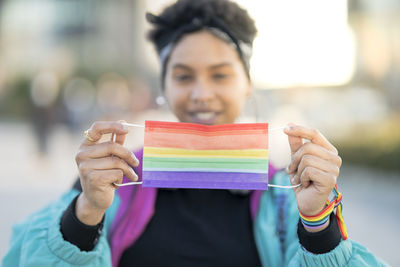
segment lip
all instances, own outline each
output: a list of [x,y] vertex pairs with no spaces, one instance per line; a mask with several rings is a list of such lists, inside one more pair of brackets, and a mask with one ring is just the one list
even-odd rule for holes
[[218,117],[221,113],[220,111],[208,110],[200,109],[202,110],[189,111],[188,114],[192,122],[195,123],[208,125],[212,125],[215,124],[218,118]]

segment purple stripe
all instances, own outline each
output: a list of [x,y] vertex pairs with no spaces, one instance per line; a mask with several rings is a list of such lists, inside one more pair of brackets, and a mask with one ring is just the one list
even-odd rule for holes
[[143,171],[143,183],[146,184],[147,180],[156,181],[165,181],[166,183],[170,183],[175,181],[191,181],[194,183],[199,182],[203,184],[205,183],[224,182],[230,182],[234,183],[239,182],[251,182],[249,183],[259,182],[268,183],[268,173],[248,173],[244,172],[242,173],[220,172],[191,172],[193,171],[183,172],[179,171],[177,172],[169,171],[171,172],[159,171]]
[[154,171],[143,171],[143,187],[177,188],[196,188],[219,189],[232,189],[255,190],[268,190],[268,174],[252,173],[242,173],[220,172],[176,172]]
[[303,226],[306,228],[317,230],[316,229],[322,228],[328,224],[329,223],[328,219],[326,222],[321,225],[313,226],[312,226],[306,224],[302,221]]

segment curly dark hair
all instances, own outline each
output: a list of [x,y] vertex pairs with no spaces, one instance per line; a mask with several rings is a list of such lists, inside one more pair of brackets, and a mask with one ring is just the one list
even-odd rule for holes
[[177,2],[164,9],[162,13],[157,16],[147,13],[146,16],[148,21],[153,24],[153,28],[148,33],[148,38],[155,46],[158,52],[170,41],[170,36],[183,25],[191,23],[195,17],[196,18],[201,19],[205,25],[214,18],[224,21],[223,22],[229,29],[236,39],[251,45],[257,33],[254,21],[249,15],[247,11],[239,6],[237,3],[227,0],[178,0]]

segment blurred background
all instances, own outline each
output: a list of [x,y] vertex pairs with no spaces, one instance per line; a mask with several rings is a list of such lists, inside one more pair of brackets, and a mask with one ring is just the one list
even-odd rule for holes
[[[145,11],[158,12],[171,1],[161,0],[96,0],[0,0],[0,206],[2,217],[0,221],[0,260],[7,251],[12,225],[57,198],[71,186],[77,176],[74,157],[86,129],[96,120],[124,120],[134,123],[143,123],[145,119],[160,120],[176,120],[169,112],[159,88],[159,69],[157,57],[152,46],[145,37],[148,26],[144,20]],[[255,44],[251,70],[255,90],[240,121],[270,122],[272,127],[280,127],[291,121],[320,129],[339,150],[344,162],[339,180],[339,189],[344,195],[344,215],[350,238],[362,243],[393,266],[400,266],[398,247],[400,213],[395,211],[400,199],[400,121],[400,2],[396,0],[304,0],[300,1],[288,0],[239,0],[239,4],[246,8],[255,20],[259,31]],[[270,136],[270,158],[277,166],[284,167],[289,161],[289,148],[283,132],[272,132]],[[143,133],[142,129],[132,129],[126,145],[133,149],[142,145]]]

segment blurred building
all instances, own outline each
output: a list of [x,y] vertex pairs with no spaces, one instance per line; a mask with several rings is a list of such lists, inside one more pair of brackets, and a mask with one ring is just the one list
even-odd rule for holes
[[[279,1],[237,0],[254,18],[260,32],[255,42],[252,70],[253,83],[257,90],[246,112],[253,120],[272,121],[278,125],[295,120],[326,131],[334,139],[354,135],[353,130],[361,125],[370,124],[370,129],[380,129],[382,123],[398,121],[400,109],[400,2],[395,0],[327,0]],[[98,118],[114,119],[121,118],[127,119],[146,110],[155,108],[155,98],[160,94],[158,77],[159,67],[152,45],[145,38],[148,25],[145,20],[145,11],[158,12],[171,0],[136,1],[132,0],[105,1],[73,0],[62,1],[48,0],[2,0],[0,6],[0,118],[31,120],[29,109],[34,81],[42,73],[52,73],[57,81],[57,93],[51,103],[52,123],[67,123],[71,128],[78,129]]]

